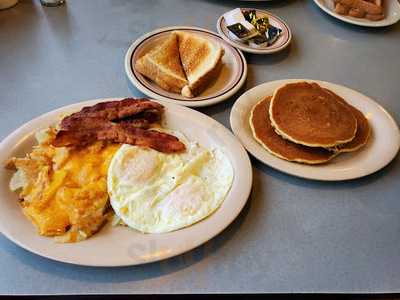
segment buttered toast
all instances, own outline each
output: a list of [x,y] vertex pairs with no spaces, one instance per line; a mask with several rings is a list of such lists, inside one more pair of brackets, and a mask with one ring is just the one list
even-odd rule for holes
[[199,35],[181,31],[176,31],[178,38],[179,52],[182,65],[187,78],[188,84],[183,87],[181,94],[186,97],[193,97],[201,93],[213,79],[217,77],[220,70],[222,57],[224,54],[224,49],[216,43]]
[[188,84],[181,64],[179,52],[178,39],[178,35],[174,32],[169,35],[167,39],[157,47],[146,54],[136,61],[135,66],[136,70],[153,81],[163,89],[172,92],[181,93],[182,88]]

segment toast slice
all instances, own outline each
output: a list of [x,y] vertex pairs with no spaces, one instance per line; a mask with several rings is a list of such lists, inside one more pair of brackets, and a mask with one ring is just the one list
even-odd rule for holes
[[146,54],[136,61],[135,66],[136,70],[153,81],[163,89],[172,92],[180,93],[183,87],[188,83],[185,76],[180,60],[177,34],[172,32],[164,42]]
[[217,77],[220,70],[222,57],[224,54],[224,49],[218,44],[196,34],[180,31],[176,31],[178,37],[179,51],[181,62],[188,81],[188,84],[184,86],[181,92],[183,96],[191,98],[199,94]]

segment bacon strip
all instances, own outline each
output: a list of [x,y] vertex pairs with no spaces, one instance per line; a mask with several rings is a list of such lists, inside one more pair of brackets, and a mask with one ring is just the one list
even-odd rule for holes
[[143,130],[143,129],[130,126],[116,124],[114,126],[114,130],[102,130],[97,133],[97,140],[105,140],[112,141],[116,143],[121,143],[134,145],[148,147],[164,153],[169,153],[180,152],[185,150],[185,146],[179,139],[172,135],[156,131],[157,130]]
[[128,118],[148,119],[151,123],[160,120],[163,110],[163,106],[160,104],[147,99],[141,99],[127,98],[119,101],[102,102],[89,107],[85,107],[80,111],[72,114],[64,118],[61,122],[60,127],[64,130],[68,130],[73,128],[77,122],[79,123],[82,118],[97,118],[112,121],[116,121]]
[[77,131],[59,131],[53,143],[53,145],[57,147],[70,146],[83,146],[92,143],[97,140],[110,141],[116,143],[122,143],[140,146],[148,147],[164,153],[170,153],[179,152],[185,150],[185,145],[174,136],[154,130],[147,130],[126,124],[122,124],[107,122],[109,123],[104,123],[95,130],[88,129]]
[[68,146],[84,146],[99,140],[149,147],[158,151],[165,153],[170,153],[179,152],[185,150],[185,145],[174,136],[153,130],[147,130],[153,122],[160,120],[163,107],[159,104],[149,100],[137,99],[123,99],[125,100],[100,103],[90,107],[85,107],[80,111],[64,118],[61,123],[61,128],[52,144],[57,147]]

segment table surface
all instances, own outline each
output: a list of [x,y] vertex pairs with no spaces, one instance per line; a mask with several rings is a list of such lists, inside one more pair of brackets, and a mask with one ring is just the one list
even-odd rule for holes
[[[400,204],[399,193],[400,158],[396,159],[383,170],[364,178],[346,182],[327,183],[299,179],[271,169],[252,158],[254,177],[253,192],[243,212],[224,232],[204,245],[181,256],[148,265],[119,268],[88,268],[51,261],[24,250],[0,235],[0,294],[146,293],[281,292],[400,292]],[[4,137],[25,122],[50,110],[79,101],[103,97],[141,96],[140,92],[128,81],[123,68],[124,55],[131,42],[143,34],[159,27],[175,25],[192,25],[214,30],[217,18],[226,11],[240,5],[268,9],[288,22],[294,36],[291,46],[283,52],[268,56],[246,55],[249,68],[247,83],[241,91],[226,102],[199,110],[211,116],[229,128],[229,113],[234,102],[242,92],[264,82],[288,78],[303,78],[318,79],[346,85],[371,97],[388,110],[396,120],[400,121],[400,23],[389,28],[373,29],[357,27],[343,23],[325,14],[311,1],[304,0],[261,2],[246,2],[215,0],[146,1],[108,0],[87,1],[67,0],[67,5],[55,8],[41,7],[38,1],[21,1],[14,8],[0,12],[0,139]]]

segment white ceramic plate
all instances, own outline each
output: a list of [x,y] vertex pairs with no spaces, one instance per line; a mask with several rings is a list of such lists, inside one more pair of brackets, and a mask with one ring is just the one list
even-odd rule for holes
[[[290,44],[292,38],[292,34],[290,29],[286,22],[280,18],[265,10],[255,9],[258,17],[268,17],[270,24],[281,29],[282,29],[282,33],[275,43],[270,46],[261,48],[255,48],[251,47],[247,44],[231,39],[229,35],[229,31],[225,22],[223,15],[218,19],[216,26],[218,32],[223,39],[230,44],[235,47],[245,52],[256,54],[270,54],[275,53],[284,49]],[[243,10],[248,10],[251,8],[240,8]]]
[[329,7],[328,0],[314,0],[315,3],[324,11],[328,14],[338,19],[348,23],[361,26],[372,27],[382,27],[391,25],[397,23],[400,19],[400,3],[396,0],[388,0],[384,1],[385,5],[384,9],[385,11],[385,19],[378,21],[371,21],[366,19],[360,18],[355,18],[350,16],[346,16],[338,14]]
[[[303,178],[330,181],[348,180],[365,176],[377,171],[387,165],[396,155],[400,146],[400,131],[395,121],[384,108],[368,97],[358,92],[346,87],[331,83],[320,81],[316,81],[305,79],[290,79],[269,82],[256,86],[242,95],[235,103],[231,111],[230,120],[232,130],[249,152],[262,162],[280,171]],[[251,109],[255,104],[265,96],[272,95],[275,89],[287,83],[298,81],[312,81],[331,90],[336,93],[365,114],[372,128],[372,134],[367,144],[361,150],[351,153],[345,153],[341,154],[326,164],[318,165],[308,165],[291,162],[278,158],[271,154],[260,145],[253,137],[251,129],[249,125],[249,117]]]
[[[177,255],[192,249],[204,243],[219,233],[233,221],[242,209],[246,202],[252,186],[252,170],[249,158],[245,150],[232,133],[216,121],[205,115],[194,110],[160,101],[166,107],[165,114],[165,127],[181,131],[190,139],[198,142],[208,148],[220,147],[229,157],[235,171],[233,185],[221,207],[213,214],[207,218],[189,227],[169,233],[161,234],[143,234],[126,227],[112,227],[109,223],[99,232],[87,240],[78,243],[64,244],[56,244],[52,238],[39,236],[35,231],[34,227],[23,214],[19,205],[17,195],[9,190],[8,185],[13,172],[2,168],[0,172],[0,231],[12,241],[24,248],[39,255],[62,262],[92,266],[121,266],[141,264],[156,261]],[[3,167],[5,161],[11,157],[16,156],[20,157],[31,151],[34,142],[34,132],[57,122],[61,114],[68,113],[79,110],[84,106],[93,104],[111,99],[99,99],[75,104],[61,108],[43,115],[27,123],[12,133],[0,143],[0,161]]]
[[[243,84],[247,76],[247,63],[242,53],[238,50],[227,43],[219,36],[215,33],[198,27],[179,26],[161,28],[146,34],[139,38],[131,45],[126,54],[125,59],[125,70],[128,77],[133,84],[143,93],[152,98],[191,107],[198,107],[211,105],[226,100],[237,92]],[[174,30],[186,31],[201,35],[218,43],[224,48],[225,53],[222,59],[223,65],[220,73],[217,79],[204,91],[199,96],[192,98],[186,98],[179,94],[168,92],[162,89],[153,82],[142,75],[134,67],[135,61],[161,42],[164,39]]]

